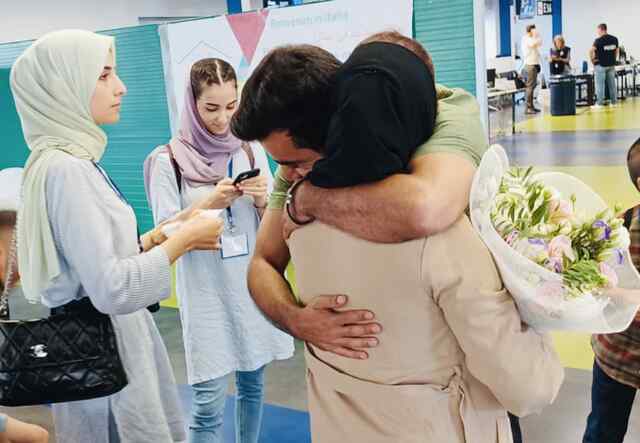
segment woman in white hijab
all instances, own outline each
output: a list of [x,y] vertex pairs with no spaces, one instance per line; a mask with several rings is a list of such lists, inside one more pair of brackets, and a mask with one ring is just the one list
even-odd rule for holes
[[166,350],[151,316],[145,308],[170,295],[170,265],[182,254],[195,249],[217,249],[223,222],[198,213],[183,215],[185,221],[174,235],[167,239],[158,228],[138,238],[135,213],[99,164],[108,140],[99,125],[117,123],[126,88],[116,74],[114,38],[76,30],[50,33],[37,41],[13,64],[11,86],[27,144],[32,152],[25,166],[22,192],[23,200],[18,213],[18,260],[24,294],[31,300],[40,300],[48,307],[55,308],[85,297],[100,311],[111,316],[129,383],[122,391],[110,397],[53,405],[57,441],[67,443],[155,442],[161,443],[185,440],[185,434],[174,378]]

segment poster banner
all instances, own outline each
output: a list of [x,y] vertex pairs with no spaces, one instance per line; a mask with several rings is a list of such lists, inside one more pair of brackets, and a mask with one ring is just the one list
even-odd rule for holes
[[358,43],[373,33],[390,30],[396,30],[408,36],[412,35],[413,0],[336,0],[295,7],[268,9],[247,13],[169,24],[163,30],[163,46],[165,69],[172,127],[174,133],[184,99],[185,83],[192,64],[201,59],[211,57],[220,58],[230,63],[236,70],[241,86],[261,60],[272,48],[288,44],[312,44],[327,50],[344,62]]

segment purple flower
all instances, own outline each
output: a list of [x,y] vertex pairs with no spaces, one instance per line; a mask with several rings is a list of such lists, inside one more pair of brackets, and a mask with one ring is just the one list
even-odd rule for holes
[[599,236],[598,240],[609,240],[611,235],[612,230],[611,228],[605,221],[601,220],[597,220],[592,226],[592,227],[597,228],[601,230],[600,236]]
[[554,269],[556,273],[562,273],[563,271],[563,266],[562,261],[558,260],[552,260],[554,263]]
[[622,250],[620,249],[615,249],[616,259],[618,265],[622,265],[624,261],[624,254]]
[[562,259],[551,257],[546,261],[545,266],[545,267],[551,271],[559,274],[563,272],[563,264]]
[[543,239],[539,238],[530,238],[528,240],[531,245],[535,245],[545,247],[546,249],[546,243]]

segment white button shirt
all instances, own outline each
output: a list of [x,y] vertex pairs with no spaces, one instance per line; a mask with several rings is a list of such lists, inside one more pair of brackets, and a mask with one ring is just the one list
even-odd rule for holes
[[522,49],[524,64],[527,65],[537,65],[541,64],[541,57],[539,48],[542,44],[542,39],[538,36],[532,37],[527,34],[522,39]]

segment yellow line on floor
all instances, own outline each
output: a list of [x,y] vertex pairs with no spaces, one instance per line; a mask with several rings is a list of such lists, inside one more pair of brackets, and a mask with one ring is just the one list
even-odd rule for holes
[[606,107],[601,109],[585,108],[578,108],[576,116],[558,116],[554,117],[547,113],[539,117],[533,118],[517,124],[517,131],[525,132],[586,131],[621,130],[636,129],[640,129],[640,99],[627,99],[616,107]]
[[175,266],[172,266],[171,275],[171,296],[167,299],[161,302],[161,306],[165,307],[174,308],[179,308],[176,292],[175,270]]
[[552,334],[554,345],[564,367],[569,368],[588,370],[592,368],[594,356],[590,344],[590,335],[584,334],[565,332],[557,332]]

